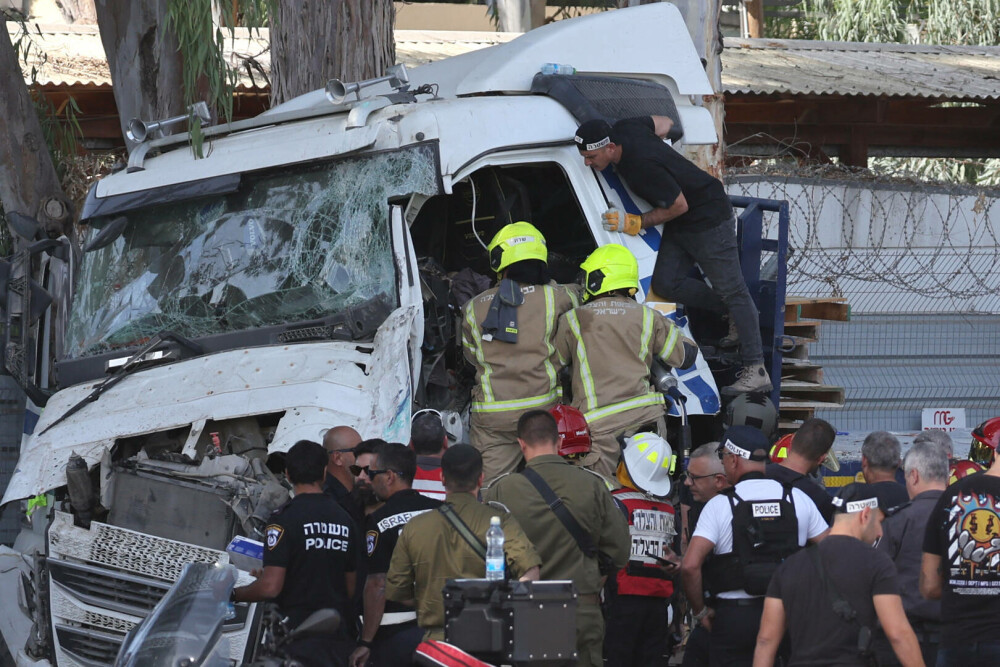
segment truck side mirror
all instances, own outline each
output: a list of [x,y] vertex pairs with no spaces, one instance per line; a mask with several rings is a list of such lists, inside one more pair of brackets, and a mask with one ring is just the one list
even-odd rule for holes
[[99,249],[111,244],[122,235],[128,223],[128,218],[124,216],[118,216],[112,220],[98,231],[87,243],[83,249],[84,254]]

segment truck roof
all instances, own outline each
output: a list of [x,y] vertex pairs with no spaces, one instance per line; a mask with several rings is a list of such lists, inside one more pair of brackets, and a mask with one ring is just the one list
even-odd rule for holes
[[[302,95],[253,119],[206,130],[206,157],[197,160],[186,146],[186,135],[174,135],[134,149],[131,164],[141,164],[141,169],[119,172],[100,181],[92,194],[100,198],[229,174],[317,160],[368,150],[386,150],[423,141],[440,141],[441,173],[446,178],[481,153],[509,146],[570,142],[578,121],[561,104],[550,97],[531,94],[532,79],[544,63],[552,62],[571,65],[581,74],[627,77],[660,83],[671,91],[685,132],[684,144],[716,143],[717,138],[710,112],[695,103],[713,92],[679,10],[666,2],[569,19],[536,29],[508,43],[457,56],[414,69],[410,73],[411,91],[426,83],[436,85],[436,97],[421,96],[416,103],[388,103],[383,96],[393,92],[385,82],[362,90],[362,100],[333,105],[322,89]],[[159,149],[160,154],[144,159],[144,154]]]

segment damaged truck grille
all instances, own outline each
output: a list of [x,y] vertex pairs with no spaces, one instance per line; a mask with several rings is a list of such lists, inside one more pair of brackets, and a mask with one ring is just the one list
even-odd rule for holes
[[63,561],[49,560],[51,579],[65,588],[77,598],[86,603],[128,614],[143,616],[147,615],[169,588],[169,584],[96,567]]
[[[96,522],[88,530],[74,525],[72,515],[57,511],[48,532],[49,556],[46,561],[49,575],[49,600],[56,664],[60,666],[94,667],[112,664],[127,633],[147,615],[167,592],[188,562],[204,562],[229,561],[226,553]],[[242,657],[249,630],[245,609],[239,627],[229,632],[234,659]]]

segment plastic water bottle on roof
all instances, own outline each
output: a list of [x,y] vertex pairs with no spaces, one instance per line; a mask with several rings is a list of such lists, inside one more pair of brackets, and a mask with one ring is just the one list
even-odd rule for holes
[[576,73],[576,69],[569,65],[554,63],[547,63],[542,66],[540,71],[544,75],[572,75]]

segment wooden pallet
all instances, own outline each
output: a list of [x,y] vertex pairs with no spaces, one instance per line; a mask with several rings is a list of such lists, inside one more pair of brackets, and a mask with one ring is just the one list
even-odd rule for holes
[[813,298],[807,297],[787,296],[784,313],[785,344],[792,344],[792,349],[783,353],[781,386],[779,406],[779,429],[783,432],[794,431],[807,419],[812,418],[817,409],[843,408],[845,396],[844,388],[823,384],[823,368],[809,359],[808,343],[818,341],[823,320],[850,321],[850,307],[844,297]]
[[[816,384],[822,384],[823,380],[823,368],[816,364],[806,361],[801,363],[782,363],[781,378],[783,384],[789,380],[808,382]],[[801,360],[793,360],[798,362]]]
[[851,309],[845,297],[829,297],[815,298],[792,296],[787,296],[785,303],[785,323],[791,323],[798,322],[804,319],[843,321],[849,321]]
[[782,407],[790,406],[794,403],[807,402],[811,405],[815,403],[817,407],[840,407],[844,406],[845,391],[843,387],[839,387],[796,380],[782,381],[780,390]]

